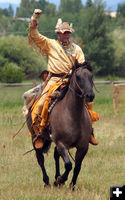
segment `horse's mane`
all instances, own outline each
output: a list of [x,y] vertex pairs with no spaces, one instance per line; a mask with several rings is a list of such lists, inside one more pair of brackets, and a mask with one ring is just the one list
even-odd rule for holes
[[91,65],[90,61],[82,63],[78,63],[77,59],[75,63],[75,64],[72,68],[72,72],[69,77],[68,80],[67,84],[66,85],[62,90],[60,96],[58,98],[59,102],[62,98],[63,100],[63,98],[67,92],[68,90],[71,79],[74,72],[74,71],[80,67],[81,67],[85,68],[91,72],[93,72],[93,69]]
[[81,67],[85,68],[91,72],[93,72],[93,69],[91,65],[90,61],[89,61],[82,63],[78,63],[78,61],[76,61],[74,67],[73,66],[74,70],[73,68],[74,72],[77,68]]

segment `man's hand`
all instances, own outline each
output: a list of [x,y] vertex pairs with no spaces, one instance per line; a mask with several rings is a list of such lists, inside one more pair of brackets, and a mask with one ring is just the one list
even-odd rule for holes
[[42,10],[38,9],[35,9],[32,17],[31,16],[31,20],[38,20],[36,19],[40,18],[41,14],[42,14]]
[[42,15],[42,10],[38,9],[35,9],[32,17],[31,18],[32,21],[31,22],[29,25],[30,28],[34,28],[37,27],[38,23],[37,24],[37,19],[40,18],[41,13]]

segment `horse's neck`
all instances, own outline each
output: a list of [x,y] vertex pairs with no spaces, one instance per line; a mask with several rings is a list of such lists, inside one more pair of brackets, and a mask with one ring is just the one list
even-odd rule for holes
[[72,114],[72,115],[76,115],[76,113],[80,115],[82,114],[84,109],[85,109],[85,104],[84,100],[81,99],[75,92],[76,91],[73,91],[70,89],[69,88],[64,98],[65,104],[65,105]]

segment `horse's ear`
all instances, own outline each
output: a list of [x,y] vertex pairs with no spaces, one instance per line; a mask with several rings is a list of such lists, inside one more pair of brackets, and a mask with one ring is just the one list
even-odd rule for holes
[[87,69],[92,72],[93,72],[93,67],[92,69],[91,61],[89,59],[87,62]]
[[87,62],[90,67],[91,65],[91,61],[89,59],[88,62]]

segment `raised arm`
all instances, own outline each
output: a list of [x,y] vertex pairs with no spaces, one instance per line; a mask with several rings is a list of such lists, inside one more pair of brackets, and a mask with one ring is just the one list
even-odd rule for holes
[[38,28],[38,24],[37,20],[40,16],[42,12],[42,10],[40,14],[39,12],[37,14],[36,10],[39,11],[41,10],[37,9],[35,9],[33,16],[31,18],[32,21],[31,22],[29,25],[29,35],[30,39],[34,42],[37,47],[38,47],[43,51],[44,51],[48,52],[49,50],[49,41],[50,39],[46,37],[39,33]]

